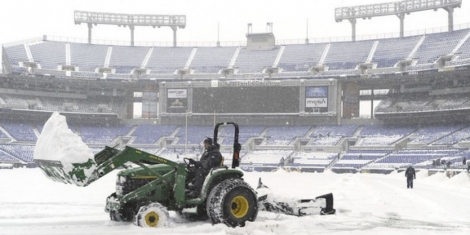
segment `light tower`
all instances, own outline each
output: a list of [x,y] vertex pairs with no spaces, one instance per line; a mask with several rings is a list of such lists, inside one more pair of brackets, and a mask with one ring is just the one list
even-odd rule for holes
[[349,20],[352,27],[352,41],[356,41],[356,27],[357,19],[361,18],[364,19],[370,19],[373,17],[395,15],[400,19],[400,37],[404,37],[404,23],[405,15],[408,15],[413,12],[432,10],[436,11],[441,8],[448,12],[448,31],[453,32],[453,16],[454,8],[461,7],[462,0],[438,0],[440,1],[432,0],[403,0],[401,1],[357,6],[349,7],[341,7],[335,9],[335,18],[336,22],[340,22],[343,20]]
[[100,24],[114,25],[127,27],[128,25],[131,32],[131,46],[134,46],[134,31],[136,26],[150,26],[154,28],[157,27],[159,28],[163,26],[170,27],[173,31],[173,46],[176,47],[177,45],[177,41],[176,32],[178,28],[185,28],[186,24],[186,15],[156,15],[134,14],[108,13],[94,12],[78,11],[74,11],[74,20],[76,24],[86,23],[88,27],[88,43],[91,44],[92,40],[92,31],[93,25],[96,26]]

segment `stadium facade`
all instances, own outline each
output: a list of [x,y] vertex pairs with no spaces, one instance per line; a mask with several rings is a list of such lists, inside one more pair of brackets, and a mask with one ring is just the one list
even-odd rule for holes
[[[35,141],[51,112],[58,111],[66,115],[72,128],[88,144],[96,149],[105,144],[135,145],[160,155],[199,154],[202,138],[211,135],[212,124],[217,121],[236,121],[246,128],[242,134],[245,168],[249,170],[277,168],[281,159],[286,161],[285,167],[290,170],[297,169],[321,171],[325,169],[339,169],[345,171],[369,171],[400,168],[412,164],[423,167],[464,169],[459,162],[468,155],[470,128],[468,124],[470,107],[470,28],[450,32],[427,34],[407,37],[347,42],[278,45],[274,43],[272,33],[253,36],[252,45],[231,47],[171,47],[103,45],[49,40],[46,35],[41,39],[3,45],[3,73],[0,77],[0,161],[26,163],[31,161]],[[368,120],[360,118],[360,100],[381,101]],[[142,119],[132,120],[135,102],[142,103]],[[229,143],[222,141],[222,151]]]

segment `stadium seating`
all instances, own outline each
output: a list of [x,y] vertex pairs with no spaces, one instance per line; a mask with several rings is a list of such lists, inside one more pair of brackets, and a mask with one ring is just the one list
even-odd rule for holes
[[308,145],[323,146],[329,146],[336,145],[339,140],[344,137],[352,136],[355,132],[359,126],[353,125],[340,125],[332,126],[334,125],[326,126],[319,125],[315,127],[315,128],[309,137],[312,139]]
[[148,61],[147,66],[151,71],[152,74],[172,74],[178,69],[183,69],[191,53],[192,48],[186,47],[168,48],[162,47],[154,47],[153,52]]
[[116,73],[121,73],[128,74],[135,68],[140,68],[144,59],[148,52],[150,48],[148,47],[139,47],[117,46],[113,46],[113,48],[109,66],[116,69],[115,70]]
[[127,134],[131,130],[132,126],[107,126],[109,127],[103,126],[86,126],[82,125],[80,128],[80,134],[83,141],[88,144],[109,144],[114,139],[119,136],[123,136]]
[[294,151],[286,150],[271,151],[259,150],[255,150],[243,156],[242,160],[241,158],[241,163],[246,164],[264,164],[279,165],[281,159],[287,159],[293,152]]
[[28,99],[34,99],[31,97],[26,96],[10,95],[2,94],[1,96],[3,101],[4,101],[6,106],[8,107],[20,109],[28,109],[29,107],[27,100]]
[[[242,126],[244,127],[239,130],[239,142],[240,144],[244,144],[248,139],[253,137],[257,137],[264,131],[266,127],[264,126]],[[219,133],[220,137],[223,138],[221,142],[221,144],[233,144],[233,138],[234,134],[233,127],[222,127]]]
[[7,145],[0,145],[0,153],[2,149],[5,153],[6,153],[11,155],[25,162],[33,162],[34,150],[34,146],[30,145],[11,145],[5,144]]
[[213,73],[213,74],[217,73],[222,69],[227,68],[237,48],[235,47],[199,47],[192,61],[190,68],[194,70],[196,74],[197,73]]
[[380,145],[378,146],[390,145],[400,139],[414,131],[417,127],[409,126],[375,125],[365,125],[361,131],[360,135],[361,139],[356,145],[363,146],[375,146]]
[[10,154],[4,151],[1,147],[1,144],[0,146],[0,163],[4,163],[6,162],[8,163],[19,162],[19,160],[15,158]]
[[456,53],[459,53],[459,60],[461,60],[470,59],[470,38],[466,40]]
[[26,124],[21,122],[17,122],[1,121],[0,124],[10,135],[18,141],[31,142],[36,142],[37,138],[33,130],[33,127],[30,123]]
[[139,125],[134,131],[131,135],[136,137],[134,141],[133,140],[133,144],[154,144],[161,138],[166,136],[170,136],[175,130],[177,126],[171,125],[156,125],[142,124],[144,125]]
[[326,58],[325,63],[329,68],[329,70],[343,70],[354,69],[358,64],[366,62],[368,56],[373,45],[374,41],[358,41],[356,42],[344,42],[332,43],[330,49]]
[[[188,66],[196,74],[216,74],[222,69],[228,66],[238,47],[153,47],[105,45],[93,45],[81,43],[70,43],[71,65],[79,67],[78,71],[73,71],[71,76],[97,79],[104,75],[97,73],[97,68],[104,67],[109,48],[112,48],[108,66],[115,69],[115,73],[107,75],[111,79],[128,79],[133,68],[137,68],[142,66],[147,54],[153,49],[145,68],[150,69],[150,74],[159,75],[175,74],[178,69],[184,68],[189,59],[193,49],[198,49]],[[329,68],[315,77],[338,76],[342,75],[351,76],[361,75],[356,65],[366,62],[374,43],[378,42],[375,52],[372,56],[370,62],[377,64],[376,68],[383,68],[394,67],[401,59],[416,59],[418,63],[407,67],[406,71],[416,71],[436,69],[435,61],[441,56],[450,54],[453,50],[470,31],[468,28],[451,32],[428,34],[424,35],[424,40],[412,56],[411,53],[423,36],[422,35],[399,38],[390,38],[351,42],[331,42],[329,50],[323,63]],[[292,76],[306,76],[308,69],[319,63],[327,44],[323,43],[284,45],[284,50],[277,65],[284,76],[293,72]],[[35,74],[52,74],[60,65],[64,65],[66,61],[66,43],[54,41],[40,41],[26,44],[30,48],[33,60],[41,65],[45,71],[39,70],[34,71]],[[262,75],[263,69],[272,67],[281,47],[276,47],[271,50],[249,50],[245,47],[241,47],[233,68],[238,68],[238,74]],[[28,75],[29,71],[25,68],[19,67],[20,62],[29,61],[24,44],[5,46],[5,50],[12,73]],[[456,66],[470,64],[470,40],[466,40],[456,52],[456,58],[445,63],[449,66]],[[54,77],[68,77],[63,74],[55,74]]]
[[343,155],[339,161],[335,163],[334,168],[354,168],[359,169],[368,164],[391,153],[391,151],[389,150],[350,150],[344,155]]
[[372,61],[373,63],[377,63],[377,68],[394,67],[397,62],[401,60],[406,59],[409,55],[418,42],[421,36],[413,36],[411,37],[397,38],[383,39],[379,40],[379,44],[378,45]]
[[329,165],[334,160],[338,157],[337,153],[315,152],[308,153],[302,152],[296,152],[291,155],[290,162],[286,165],[294,165],[313,166],[323,168]]
[[9,138],[4,132],[0,130],[0,139],[5,139]]
[[428,144],[436,140],[461,129],[465,126],[461,124],[456,124],[454,125],[440,125],[426,126],[422,127],[418,130],[409,136],[412,141],[409,143],[422,144]]
[[442,150],[430,150],[420,149],[418,150],[401,150],[395,153],[393,153],[382,159],[374,163],[370,164],[370,166],[381,167],[393,167],[391,168],[399,167],[403,167],[424,162],[430,161],[434,159],[439,159],[444,157],[452,156],[456,154],[461,150],[456,149]]
[[439,145],[440,144],[447,145],[451,145],[460,142],[460,141],[469,140],[470,136],[470,127],[465,127],[467,128],[462,129],[451,134],[435,142],[435,144]]
[[[207,137],[212,137],[213,135],[213,126],[188,126],[187,128],[188,132],[187,139],[187,144],[200,144],[206,136]],[[186,127],[184,126],[180,128],[176,134],[176,137],[179,137],[178,144],[185,144],[186,142]]]
[[95,72],[96,69],[104,66],[105,61],[108,49],[108,46],[100,45],[87,44],[75,43],[70,43],[71,64],[79,67],[79,72]]
[[283,69],[283,72],[300,71],[307,71],[310,67],[318,64],[325,48],[327,44],[310,44],[308,45],[286,45],[278,66]]
[[426,34],[425,39],[413,57],[418,59],[418,64],[426,64],[433,63],[441,56],[447,55],[451,53],[455,46],[464,38],[466,34],[468,34],[469,30],[458,30],[456,31],[443,33],[433,34]]
[[41,42],[32,44],[29,46],[31,51],[32,56],[35,62],[40,64],[42,69],[53,69],[57,70],[59,65],[65,65],[66,63],[65,43],[61,42],[47,41],[43,41]]
[[308,126],[272,126],[274,127],[269,127],[267,131],[264,136],[265,140],[266,138],[265,144],[268,145],[287,145],[297,137],[304,137],[310,129],[312,127]]
[[378,106],[375,111],[377,113],[385,113],[414,112],[435,110],[437,111],[442,110],[457,109],[466,108],[470,107],[470,99],[465,96],[454,95],[438,96],[429,96],[426,94],[420,94],[412,96],[408,95],[401,97],[389,97],[383,100]]
[[5,52],[7,53],[10,64],[10,65],[15,66],[19,66],[19,63],[22,62],[29,61],[29,60],[24,47],[24,44],[21,44],[17,45],[9,47],[4,47]]
[[279,51],[279,46],[271,50],[259,51],[251,51],[244,48],[241,49],[235,63],[234,67],[239,69],[237,73],[262,73],[263,69],[272,67],[277,55]]

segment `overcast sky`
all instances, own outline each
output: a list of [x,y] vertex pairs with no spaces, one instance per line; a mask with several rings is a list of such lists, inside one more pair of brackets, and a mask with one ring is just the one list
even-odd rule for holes
[[[277,40],[290,39],[304,39],[306,35],[306,22],[309,18],[309,38],[349,36],[351,32],[350,24],[346,22],[336,23],[334,19],[334,7],[386,2],[382,0],[238,0],[227,1],[223,0],[23,0],[19,1],[8,0],[3,2],[0,12],[0,42],[5,43],[48,35],[87,39],[87,25],[75,25],[73,19],[74,10],[120,13],[143,14],[183,14],[187,16],[187,28],[178,31],[178,41],[182,42],[217,41],[217,23],[220,22],[220,41],[245,41],[245,34],[247,30],[247,23],[253,23],[253,32],[266,32],[266,22],[273,22],[274,33]],[[414,13],[406,17],[405,24],[405,30],[411,30],[447,26],[447,12],[441,9],[436,12],[432,11]],[[379,34],[399,31],[399,19],[393,15],[369,20],[359,20],[357,26],[357,35]],[[169,42],[173,39],[170,28],[155,29],[151,28],[137,27],[135,31],[135,41],[146,41]],[[99,39],[130,41],[129,29],[115,26],[99,25],[93,29],[93,38]],[[470,23],[470,8],[468,0],[464,0],[461,9],[456,9],[454,20],[455,24]]]

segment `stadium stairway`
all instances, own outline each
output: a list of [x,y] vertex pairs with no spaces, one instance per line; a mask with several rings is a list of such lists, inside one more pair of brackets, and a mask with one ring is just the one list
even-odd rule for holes
[[132,127],[129,131],[129,132],[124,135],[124,136],[129,138],[129,141],[127,142],[128,146],[130,144],[132,144],[136,137],[131,135],[135,132],[134,131],[138,128],[138,125],[136,125]]
[[[423,43],[425,39],[426,36],[424,34],[417,43],[406,59],[408,59],[408,60],[412,59],[415,54],[419,48]],[[398,65],[398,62],[397,63]]]
[[380,41],[375,41],[366,60],[365,63],[371,63],[372,61],[378,46],[379,42]]
[[13,141],[11,142],[16,142],[17,140],[5,129],[1,126],[0,127],[0,131],[1,131],[6,135]]
[[352,136],[353,137],[358,137],[364,127],[365,126],[359,126],[357,130],[356,130]]
[[432,145],[432,144],[437,142],[442,139],[451,135],[466,128],[468,128],[468,126],[465,126],[459,129],[454,130],[456,131],[451,132],[446,135],[442,135],[442,136],[426,144],[428,145]]
[[22,160],[18,158],[14,155],[2,149],[0,149],[0,152],[4,154],[5,155],[6,155],[11,158],[16,160],[21,163],[25,164],[26,163]]
[[399,143],[407,138],[416,132],[419,128],[416,128],[416,129],[406,135],[401,138],[400,138],[397,140],[391,143],[390,145],[394,146],[395,145]]
[[311,134],[315,131],[315,127],[313,125],[304,137],[303,135],[303,138],[310,138],[308,137],[312,135]]
[[37,138],[39,138],[40,134],[40,133],[37,127],[36,126],[32,126],[32,129]]
[[360,168],[361,169],[368,166],[370,164],[378,162],[386,158],[390,155],[394,153],[396,153],[396,151],[393,151],[389,153],[382,157],[377,159],[374,161],[372,161],[368,163]]
[[343,152],[340,152],[340,153],[339,157],[336,157],[330,164],[325,167],[325,170],[330,170],[343,156],[347,153]]

